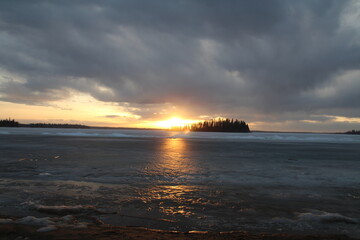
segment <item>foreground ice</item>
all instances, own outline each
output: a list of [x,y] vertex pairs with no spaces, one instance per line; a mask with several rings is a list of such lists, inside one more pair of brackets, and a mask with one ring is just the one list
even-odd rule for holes
[[[359,136],[328,134],[290,134],[268,133],[235,134],[227,133],[201,133],[187,134],[162,131],[138,131],[122,130],[115,133],[107,130],[39,129],[6,129],[7,134],[0,134],[0,215],[17,217],[34,216],[23,221],[28,223],[47,220],[54,222],[39,226],[44,232],[65,223],[59,219],[70,214],[77,220],[69,225],[81,227],[81,222],[101,222],[117,225],[128,225],[170,230],[193,231],[217,230],[222,231],[240,230],[272,232],[340,233],[360,237],[360,174],[360,147]],[[3,218],[0,223],[10,222],[9,218]]]
[[67,216],[59,217],[41,217],[27,216],[16,220],[8,219],[4,219],[0,218],[0,224],[10,224],[14,223],[19,224],[33,226],[38,227],[37,231],[40,232],[47,232],[55,230],[59,228],[73,228],[71,229],[85,228],[87,227],[87,223],[83,222],[78,222],[76,218],[74,216],[70,215],[65,215]]

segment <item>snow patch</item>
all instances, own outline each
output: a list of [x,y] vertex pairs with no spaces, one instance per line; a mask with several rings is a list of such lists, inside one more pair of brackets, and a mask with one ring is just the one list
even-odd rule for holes
[[67,206],[65,205],[55,206],[35,205],[36,210],[37,210],[41,212],[51,213],[60,215],[69,213],[76,214],[84,212],[96,212],[98,211],[94,206],[90,205],[81,205]]
[[11,219],[4,218],[0,218],[0,224],[6,224],[13,223],[13,220]]
[[332,213],[315,210],[311,210],[310,212],[296,213],[296,217],[292,219],[286,218],[273,218],[270,222],[273,226],[283,228],[288,228],[299,231],[318,229],[323,229],[327,227],[333,229],[344,229],[344,224],[352,224],[354,228],[357,228],[358,220],[350,217],[347,217],[337,213]]
[[37,228],[37,232],[48,232],[53,231],[58,229],[54,226],[52,225],[49,226],[43,227],[42,227],[38,229]]
[[60,221],[61,221],[65,223],[70,223],[75,221],[75,217],[71,215],[67,215],[62,217],[61,216]]
[[33,216],[28,216],[23,218],[22,218],[15,221],[17,223],[26,225],[39,226],[44,226],[53,225],[54,223],[55,222],[51,221],[49,217],[39,218],[37,218]]
[[45,172],[44,173],[40,173],[39,176],[49,176],[53,174]]
[[302,213],[298,214],[298,219],[302,221],[306,221],[313,222],[315,221],[325,223],[333,223],[340,222],[352,224],[357,224],[358,222],[356,219],[344,216],[340,214],[336,213],[320,212],[316,213],[312,213],[308,212],[310,213]]
[[87,228],[87,224],[85,223],[78,223],[78,224],[73,226],[74,229],[82,229]]
[[14,223],[33,226],[39,227],[36,232],[47,232],[55,230],[59,228],[65,228],[80,229],[87,228],[87,223],[83,222],[78,222],[76,218],[74,216],[70,215],[65,215],[67,216],[59,217],[54,217],[50,218],[50,217],[39,218],[32,216],[27,216],[23,218],[13,221],[11,219],[0,219],[1,220],[5,223]]

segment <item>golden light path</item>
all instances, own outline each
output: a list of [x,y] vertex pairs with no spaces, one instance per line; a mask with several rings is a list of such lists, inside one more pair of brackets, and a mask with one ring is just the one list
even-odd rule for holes
[[161,140],[158,151],[159,155],[153,162],[146,167],[145,172],[146,175],[157,176],[159,183],[157,186],[150,187],[143,192],[141,197],[142,201],[150,204],[150,206],[153,204],[160,207],[160,211],[168,215],[181,215],[187,217],[194,214],[191,208],[186,205],[190,202],[196,203],[199,199],[193,199],[193,193],[198,191],[197,186],[185,185],[183,181],[190,176],[199,172],[199,168],[188,153],[188,147],[185,139],[179,138],[166,138]]

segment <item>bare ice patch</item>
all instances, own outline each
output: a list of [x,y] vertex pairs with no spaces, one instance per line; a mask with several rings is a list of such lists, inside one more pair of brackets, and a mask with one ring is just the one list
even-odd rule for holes
[[42,227],[38,229],[37,228],[37,232],[47,232],[52,231],[58,229],[54,226],[50,225],[51,226]]
[[358,222],[359,221],[353,218],[347,217],[337,213],[333,213],[323,212],[314,213],[308,212],[310,213],[302,213],[298,214],[298,219],[302,221],[306,221],[311,222],[315,221],[325,223],[333,223],[340,222],[352,224],[357,224]]
[[87,212],[98,212],[98,210],[94,207],[96,206],[88,205],[81,205],[67,206],[65,205],[55,206],[35,205],[36,210],[43,212],[61,215],[65,214],[69,214],[69,213],[73,214],[77,214]]
[[52,174],[51,173],[43,172],[44,173],[39,173],[39,176],[51,176]]
[[294,223],[304,225],[308,224],[323,223],[321,224],[335,223],[356,224],[360,223],[357,219],[345,216],[338,213],[332,213],[321,211],[314,210],[310,212],[301,213],[297,213],[295,219],[281,218],[273,218],[272,222],[275,223],[283,223],[281,224],[289,223],[287,224]]
[[11,219],[0,219],[0,223],[8,224],[13,223],[38,227],[37,232],[47,232],[56,230],[59,228],[71,228],[76,229],[81,228],[85,228],[87,227],[87,223],[82,222],[78,222],[74,216],[70,215],[65,215],[67,216],[59,217],[47,217],[39,218],[32,216],[28,216],[18,219],[14,221]]
[[74,214],[93,213],[106,213],[108,212],[98,210],[95,206],[91,205],[53,205],[53,206],[37,204],[31,201],[21,203],[24,205],[27,205],[32,209],[36,210],[40,212],[43,212],[51,214],[62,215]]
[[8,224],[13,223],[13,220],[11,219],[4,218],[0,218],[0,224]]
[[311,231],[317,231],[323,233],[327,233],[332,234],[332,233],[348,235],[354,237],[360,237],[359,221],[357,219],[345,216],[338,213],[331,213],[322,211],[314,210],[310,210],[309,212],[297,213],[293,219],[287,218],[274,218],[270,221],[272,226],[278,229],[290,229],[293,231],[298,231],[302,232]]
[[56,224],[52,221],[51,221],[49,217],[39,218],[37,218],[33,216],[28,216],[23,218],[22,218],[15,221],[17,223],[26,225],[37,226],[44,226],[53,225]]

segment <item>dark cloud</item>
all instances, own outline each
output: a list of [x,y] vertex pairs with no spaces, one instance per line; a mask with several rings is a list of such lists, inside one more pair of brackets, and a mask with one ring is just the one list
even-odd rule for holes
[[[272,1],[208,0],[189,0],[159,1],[122,0],[118,1],[70,1],[66,2],[48,1],[0,1],[0,64],[3,78],[0,82],[0,98],[4,101],[32,104],[66,98],[72,90],[88,93],[100,100],[122,103],[127,102],[134,113],[150,119],[161,113],[152,106],[165,107],[176,106],[190,116],[210,115],[247,116],[251,119],[291,119],[299,115],[298,120],[307,119],[312,115],[338,112],[344,116],[360,116],[360,100],[359,82],[360,55],[359,6],[355,1],[338,0]],[[12,80],[8,78],[20,78],[24,81]]]

